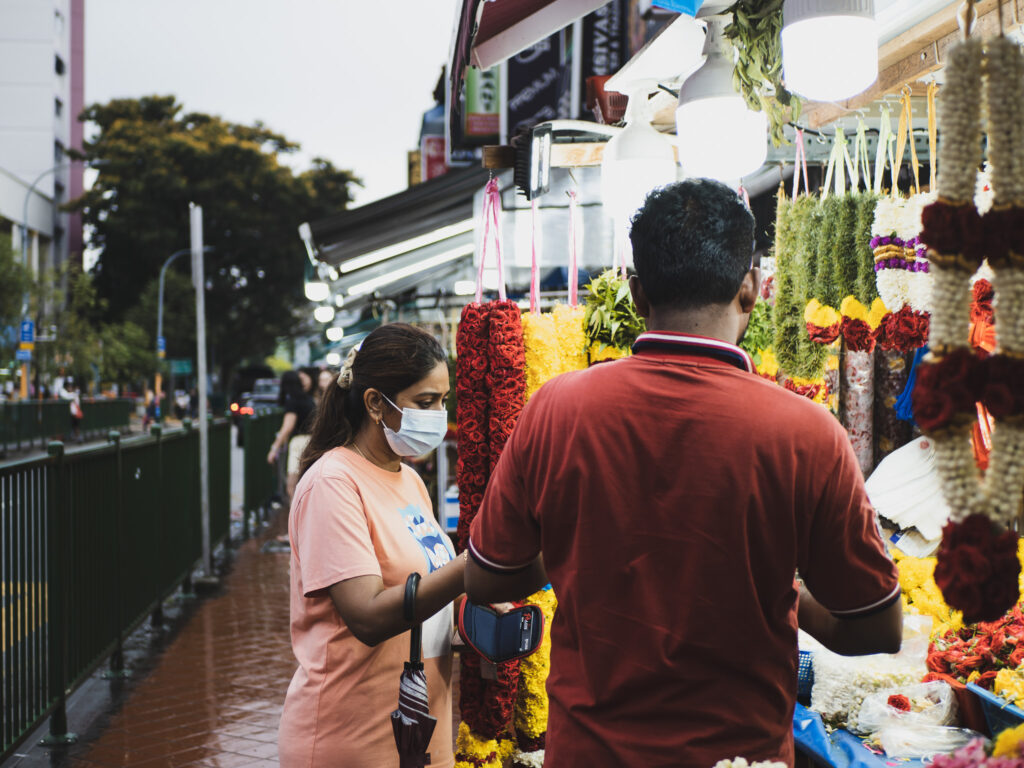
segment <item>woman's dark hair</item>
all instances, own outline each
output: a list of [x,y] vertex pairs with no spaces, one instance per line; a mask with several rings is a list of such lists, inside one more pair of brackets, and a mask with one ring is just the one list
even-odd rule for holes
[[339,386],[338,377],[350,374],[343,365],[340,375],[334,377],[317,410],[309,442],[302,455],[300,463],[300,476],[324,454],[334,448],[348,444],[360,430],[367,418],[363,394],[368,390],[375,389],[394,401],[399,393],[428,376],[439,363],[447,363],[447,355],[440,343],[428,332],[407,324],[396,323],[378,327],[366,337],[351,363],[351,381]]
[[308,393],[314,393],[317,387],[317,379],[320,372],[319,368],[311,366],[304,366],[297,369],[301,372],[306,374],[310,378],[311,384]]
[[302,397],[304,390],[298,372],[294,370],[289,370],[282,374],[280,382],[280,386],[278,398],[278,405],[284,406],[288,400]]
[[723,184],[707,179],[692,179],[666,186],[651,193],[640,211],[634,216],[630,234],[637,276],[651,305],[688,309],[729,302],[737,295],[745,275],[751,267],[755,223],[754,218],[735,191]]

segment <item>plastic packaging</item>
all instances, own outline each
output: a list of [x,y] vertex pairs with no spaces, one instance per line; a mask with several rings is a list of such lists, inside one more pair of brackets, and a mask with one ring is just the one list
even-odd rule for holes
[[879,743],[889,758],[930,758],[938,755],[950,753],[981,737],[979,733],[966,729],[933,725],[893,725],[885,728],[878,734]]
[[[890,727],[945,726],[956,724],[957,706],[954,690],[945,682],[929,682],[885,690],[865,697],[856,722],[856,732],[863,734],[873,734]],[[910,707],[910,711],[902,711],[890,703],[893,696],[899,696],[904,706]]]

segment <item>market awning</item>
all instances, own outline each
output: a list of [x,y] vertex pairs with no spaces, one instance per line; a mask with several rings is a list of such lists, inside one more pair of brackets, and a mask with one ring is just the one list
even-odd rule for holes
[[474,245],[473,197],[486,183],[490,174],[479,167],[456,170],[392,196],[326,219],[300,225],[299,232],[311,256],[331,267],[331,291],[350,309],[363,304],[376,295],[396,295],[415,288],[428,289],[452,278],[472,264]]

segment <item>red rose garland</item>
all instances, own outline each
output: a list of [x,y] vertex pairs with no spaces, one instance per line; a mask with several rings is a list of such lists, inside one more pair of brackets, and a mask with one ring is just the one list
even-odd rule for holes
[[[459,433],[459,454],[457,474],[460,493],[459,546],[463,548],[468,545],[470,526],[479,509],[488,480],[523,408],[526,388],[523,338],[519,307],[513,301],[497,301],[486,304],[472,303],[464,308],[457,336],[457,413]],[[485,680],[481,674],[481,657],[468,649],[463,651],[460,681],[460,710],[462,718],[476,739],[493,740],[508,734],[514,712],[519,676],[519,661],[496,665],[496,680]],[[457,762],[473,764],[479,758],[459,753]]]

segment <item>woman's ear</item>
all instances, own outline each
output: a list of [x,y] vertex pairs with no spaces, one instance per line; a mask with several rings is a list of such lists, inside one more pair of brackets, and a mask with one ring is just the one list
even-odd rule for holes
[[365,409],[370,419],[376,424],[380,424],[383,417],[384,401],[379,391],[371,388],[365,391],[363,396]]

